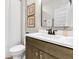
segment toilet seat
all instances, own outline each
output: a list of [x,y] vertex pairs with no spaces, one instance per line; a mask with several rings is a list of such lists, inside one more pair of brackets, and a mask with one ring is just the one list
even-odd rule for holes
[[17,45],[13,47],[10,49],[10,52],[18,52],[23,50],[24,52],[25,48],[24,45]]
[[10,48],[9,52],[10,51],[11,56],[13,56],[13,59],[22,59],[24,55],[25,47],[26,46],[19,44],[21,45],[16,45],[11,48]]

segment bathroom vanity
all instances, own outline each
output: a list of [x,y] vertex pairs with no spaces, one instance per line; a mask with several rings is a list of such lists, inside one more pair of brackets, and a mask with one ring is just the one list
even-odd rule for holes
[[[49,38],[49,36],[51,36],[51,35],[47,35],[48,36],[48,38],[47,37],[44,37],[45,35],[40,34],[40,35],[36,33],[36,34],[28,34],[26,35],[26,59],[73,59],[73,48],[72,48],[72,44],[68,44],[69,43],[72,43],[68,41],[65,41],[66,43],[64,43],[64,41],[63,42],[61,41],[61,43],[59,41],[54,40],[54,38],[51,38],[51,37]],[[66,40],[69,40],[69,39],[66,39]],[[56,37],[55,39],[57,39]],[[60,40],[60,39],[59,39]],[[62,40],[62,39],[61,39]],[[68,43],[67,42],[68,42]],[[67,43],[67,44],[66,43]]]

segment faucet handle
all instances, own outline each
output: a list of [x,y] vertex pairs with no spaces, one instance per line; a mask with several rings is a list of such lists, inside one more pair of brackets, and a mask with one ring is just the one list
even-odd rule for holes
[[48,34],[52,34],[52,29],[46,29],[47,32],[48,30]]
[[58,30],[53,30],[53,33],[51,34],[55,35],[55,31],[56,31]]

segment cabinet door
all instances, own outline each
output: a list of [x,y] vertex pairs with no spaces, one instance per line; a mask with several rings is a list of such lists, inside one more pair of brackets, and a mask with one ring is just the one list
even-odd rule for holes
[[32,50],[33,48],[32,52],[33,50],[33,59],[40,59],[39,50],[38,49],[33,47]]
[[27,53],[26,58],[27,59],[39,59],[39,53],[38,49],[37,49],[30,45],[28,45],[26,53]]
[[26,54],[26,59],[33,59],[33,49],[32,51],[33,48],[29,45],[27,45],[27,47],[26,51],[27,49]]
[[41,51],[40,52],[40,59],[59,59],[55,57],[48,54]]

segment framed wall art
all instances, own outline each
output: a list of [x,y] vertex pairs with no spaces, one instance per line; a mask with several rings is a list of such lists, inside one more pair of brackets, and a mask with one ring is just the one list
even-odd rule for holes
[[29,17],[28,16],[27,23],[27,27],[31,28],[30,27],[32,28],[33,27],[35,27],[35,16],[34,15]]
[[30,4],[32,5],[27,6],[27,15],[30,16],[35,14],[35,3]]

